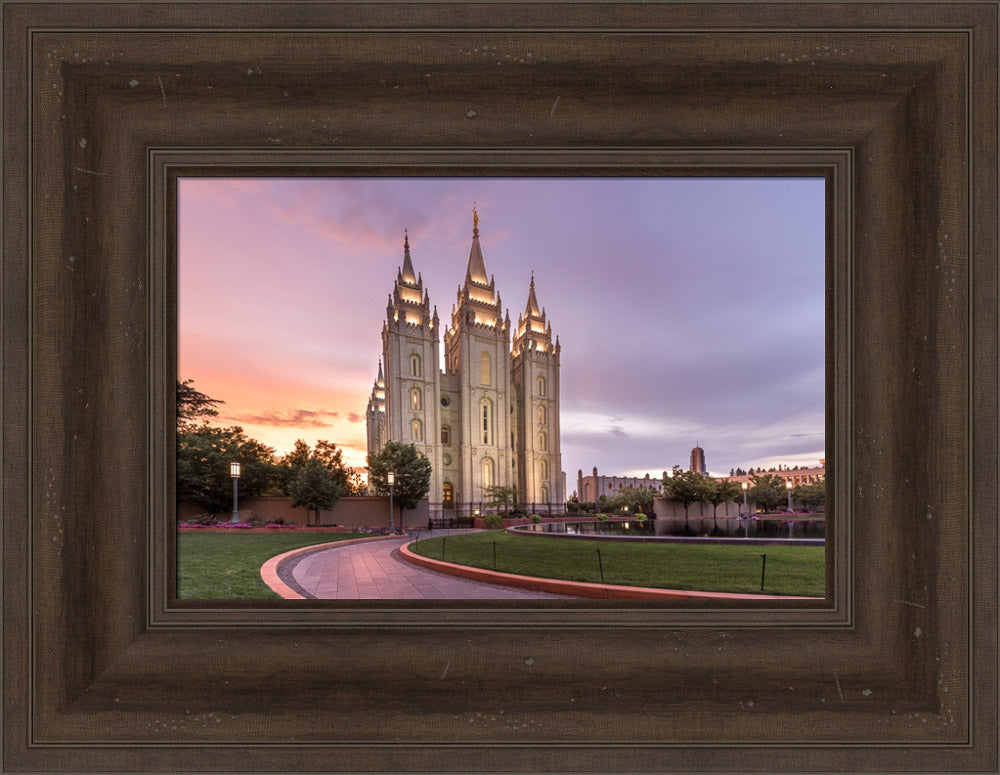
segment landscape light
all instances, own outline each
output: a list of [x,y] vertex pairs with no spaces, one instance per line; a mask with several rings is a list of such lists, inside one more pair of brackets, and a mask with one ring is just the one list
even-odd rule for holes
[[393,490],[395,480],[395,473],[391,471],[387,473],[387,483],[389,490],[389,504],[390,512],[389,527],[390,533],[396,533],[396,528],[394,522]]
[[233,505],[231,523],[239,523],[240,519],[238,511],[238,482],[241,472],[241,466],[239,462],[231,462],[230,466],[230,470],[233,486]]

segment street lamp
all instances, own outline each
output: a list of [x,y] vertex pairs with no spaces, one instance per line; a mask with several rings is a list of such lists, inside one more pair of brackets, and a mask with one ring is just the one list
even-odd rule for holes
[[748,481],[743,481],[741,484],[743,492],[743,498],[744,514],[749,516],[749,512],[747,498],[747,494],[749,486]]
[[792,502],[791,493],[793,486],[791,480],[786,480],[785,484],[787,490],[788,504],[787,509],[789,513],[792,511]]
[[233,505],[231,523],[239,523],[240,519],[238,509],[238,482],[241,472],[241,466],[239,462],[231,462],[230,469],[230,474],[232,479],[233,489]]
[[387,473],[387,482],[389,490],[390,521],[389,525],[390,533],[395,533],[393,500],[393,490],[395,482],[395,474],[391,471]]

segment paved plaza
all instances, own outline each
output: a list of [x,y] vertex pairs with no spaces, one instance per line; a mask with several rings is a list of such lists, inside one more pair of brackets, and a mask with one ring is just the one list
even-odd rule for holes
[[[292,559],[281,570],[281,578],[305,597],[317,599],[568,599],[567,596],[480,582],[440,573],[414,565],[399,556],[399,547],[410,541],[409,536],[400,538],[335,546],[304,555],[299,559]],[[433,535],[448,535],[466,531],[434,530]]]

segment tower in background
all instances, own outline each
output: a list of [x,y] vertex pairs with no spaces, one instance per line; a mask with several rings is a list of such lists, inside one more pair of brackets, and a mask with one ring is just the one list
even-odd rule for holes
[[706,466],[704,450],[699,446],[696,445],[691,451],[690,458],[689,470],[699,473],[704,476],[708,476],[708,471]]

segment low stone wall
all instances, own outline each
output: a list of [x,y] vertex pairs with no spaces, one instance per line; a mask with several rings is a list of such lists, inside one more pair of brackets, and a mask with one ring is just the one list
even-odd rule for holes
[[[310,526],[342,526],[350,528],[364,527],[377,528],[389,526],[389,496],[346,496],[337,501],[332,509],[319,511],[319,516],[303,507],[292,507],[290,498],[279,496],[241,499],[239,508],[241,520],[253,518],[265,521],[280,520]],[[403,510],[401,519],[398,505],[395,510],[394,518],[397,523],[401,522],[406,527],[427,527],[429,515],[428,501],[425,497],[414,510]],[[208,515],[204,510],[190,504],[180,503],[178,507],[178,521],[187,521]]]
[[[498,529],[504,529],[511,526],[530,524],[534,521],[527,517],[506,517],[501,519]],[[550,517],[543,517],[541,522],[577,522],[587,518],[581,515],[568,515],[570,516]],[[485,520],[481,517],[475,517],[473,521],[476,529],[488,529]]]

